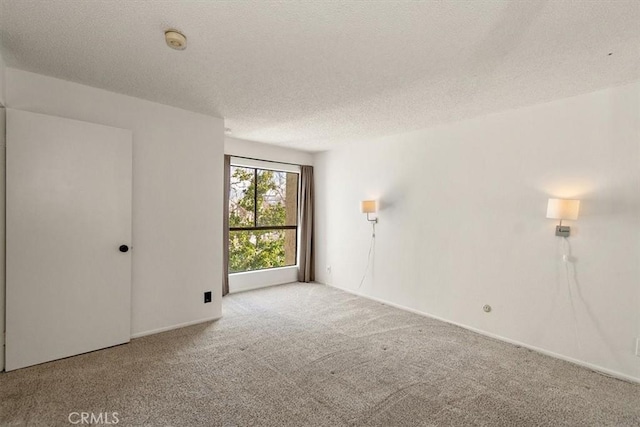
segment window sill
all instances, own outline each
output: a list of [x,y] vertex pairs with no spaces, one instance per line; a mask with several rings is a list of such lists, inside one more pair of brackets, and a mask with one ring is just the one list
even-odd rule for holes
[[232,273],[229,273],[230,277],[232,276],[236,276],[248,274],[251,274],[267,272],[278,271],[294,269],[297,270],[298,266],[296,265],[291,265],[293,266],[278,267],[272,268],[268,268],[256,270],[252,270]]

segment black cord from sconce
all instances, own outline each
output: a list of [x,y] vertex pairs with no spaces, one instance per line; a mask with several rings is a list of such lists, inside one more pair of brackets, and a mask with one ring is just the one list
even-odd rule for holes
[[367,260],[367,264],[362,278],[358,287],[358,289],[360,289],[364,282],[369,271],[371,263],[372,257],[372,253],[374,253],[375,243],[375,227],[377,222],[377,218],[374,220],[369,220],[372,224],[372,234],[368,255]]
[[[575,305],[574,296],[572,289],[572,285],[570,277],[569,264],[571,264],[574,272],[574,279],[576,274],[575,270],[575,266],[573,263],[573,258],[571,246],[568,237],[563,237],[563,261],[565,269],[567,287],[572,316],[574,331],[574,336],[578,353],[578,357],[583,357],[583,353],[582,349],[577,316]],[[577,279],[575,281],[576,291],[579,292]]]

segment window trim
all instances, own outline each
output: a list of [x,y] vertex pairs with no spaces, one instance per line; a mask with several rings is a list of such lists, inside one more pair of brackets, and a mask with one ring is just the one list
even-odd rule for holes
[[300,165],[259,159],[245,157],[231,156],[230,163],[231,166],[262,169],[283,172],[301,174],[301,169]]
[[229,231],[261,231],[278,230],[297,229],[298,225],[286,225],[284,226],[266,226],[244,227],[229,227]]
[[[256,188],[254,192],[254,227],[228,227],[229,232],[240,231],[260,231],[283,230],[295,230],[295,264],[273,267],[267,267],[258,269],[238,271],[236,272],[228,271],[228,274],[238,274],[286,268],[297,268],[299,265],[299,233],[300,186],[301,182],[300,177],[301,173],[301,169],[300,165],[291,164],[250,158],[231,156],[230,163],[230,168],[235,167],[254,169],[254,180]],[[258,197],[257,186],[258,178],[257,174],[258,170],[268,170],[277,172],[292,173],[298,174],[296,194],[296,225],[272,226],[257,226],[258,216]],[[227,206],[228,214],[231,214]]]

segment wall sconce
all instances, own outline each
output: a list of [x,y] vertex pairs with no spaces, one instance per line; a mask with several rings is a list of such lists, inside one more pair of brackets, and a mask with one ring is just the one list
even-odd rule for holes
[[370,218],[369,215],[377,212],[377,204],[375,200],[364,200],[366,201],[361,201],[361,212],[367,214],[367,220],[371,222],[377,223],[378,222],[378,218]]
[[546,217],[552,219],[559,219],[560,223],[556,228],[555,236],[565,237],[569,237],[570,233],[570,226],[562,226],[562,220],[576,220],[578,217],[580,200],[552,199],[548,199],[547,213]]

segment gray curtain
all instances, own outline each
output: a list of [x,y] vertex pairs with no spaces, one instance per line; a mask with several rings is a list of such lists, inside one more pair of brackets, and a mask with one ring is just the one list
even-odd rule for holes
[[313,166],[301,166],[301,181],[299,203],[300,254],[300,264],[298,274],[298,282],[310,282],[315,280],[313,242],[313,233],[314,223],[313,219],[314,205]]
[[223,264],[222,296],[229,294],[229,273],[228,275],[229,267],[229,203],[230,181],[230,165],[231,155],[224,155],[224,180],[223,225]]

